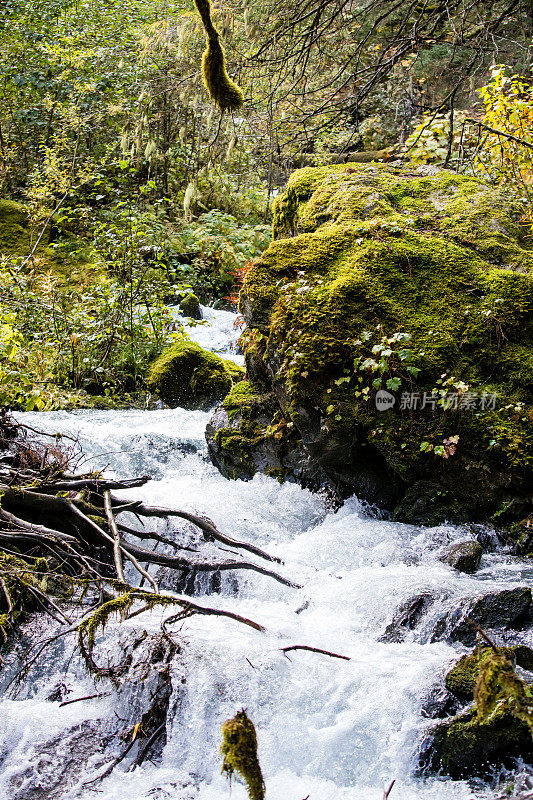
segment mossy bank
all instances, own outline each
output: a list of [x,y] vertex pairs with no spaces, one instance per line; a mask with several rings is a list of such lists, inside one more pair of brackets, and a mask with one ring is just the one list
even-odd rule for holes
[[[246,322],[246,363],[253,396],[260,395],[272,418],[262,426],[263,436],[303,451],[317,487],[326,485],[339,499],[354,492],[395,512],[396,518],[416,522],[495,520],[504,523],[526,519],[533,509],[533,341],[533,241],[528,228],[520,224],[522,209],[500,192],[472,178],[430,168],[411,171],[388,165],[339,165],[296,171],[274,209],[273,242],[247,275],[239,303]],[[235,475],[235,436],[239,434],[240,459],[249,473],[251,464],[260,465],[258,431],[249,429],[250,415],[241,402],[239,431],[228,415],[208,437],[223,466],[226,441]],[[281,477],[300,479],[287,467]]]

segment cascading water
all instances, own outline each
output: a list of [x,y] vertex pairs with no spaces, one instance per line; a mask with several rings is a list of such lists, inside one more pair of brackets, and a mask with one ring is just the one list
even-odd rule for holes
[[[466,531],[452,526],[424,529],[385,521],[353,497],[334,513],[319,495],[260,475],[248,483],[225,480],[208,460],[204,438],[208,413],[179,410],[56,412],[31,416],[31,424],[44,430],[77,433],[92,467],[107,466],[122,478],[151,473],[154,479],[142,488],[124,492],[124,497],[139,497],[154,504],[199,511],[212,518],[220,530],[254,543],[283,559],[282,573],[304,587],[296,591],[254,573],[224,574],[218,594],[206,594],[207,581],[196,585],[203,603],[242,614],[266,626],[263,634],[228,619],[195,616],[173,629],[181,651],[174,657],[166,742],[160,760],[128,772],[126,760],[101,782],[82,786],[107,759],[97,755],[105,746],[91,732],[95,719],[105,725],[128,715],[131,698],[116,699],[115,695],[64,706],[54,699],[54,688],[63,683],[72,699],[107,689],[102,682],[96,688],[77,658],[71,659],[73,644],[52,645],[26,677],[23,693],[2,700],[0,797],[37,800],[43,797],[114,800],[223,800],[230,797],[230,788],[220,773],[220,724],[244,707],[258,730],[260,758],[270,800],[379,800],[385,784],[396,778],[391,800],[462,800],[487,796],[482,788],[473,792],[466,783],[412,777],[419,742],[428,724],[421,712],[425,697],[462,650],[442,642],[429,642],[432,619],[462,597],[524,584],[524,565],[501,552],[485,555],[480,570],[473,576],[458,573],[437,560],[437,546],[466,537]],[[437,596],[426,624],[408,633],[403,644],[378,641],[399,603],[424,589]],[[66,794],[48,792],[51,775],[66,768],[73,738],[85,730],[94,747]],[[118,658],[124,631],[159,631],[162,613],[153,611],[107,628],[101,640],[111,660]],[[280,648],[295,644],[311,645],[349,657],[343,660],[301,650],[284,654]],[[246,788],[234,782],[231,789],[232,800],[245,800]],[[214,341],[222,335],[214,313],[210,321]]]

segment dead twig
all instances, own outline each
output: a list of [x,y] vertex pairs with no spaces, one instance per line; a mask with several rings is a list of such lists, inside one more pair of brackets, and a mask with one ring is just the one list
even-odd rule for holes
[[313,652],[329,656],[331,657],[349,661],[352,658],[342,655],[323,649],[305,645],[293,645],[285,647],[279,649],[285,654],[288,652],[296,650],[301,650]]

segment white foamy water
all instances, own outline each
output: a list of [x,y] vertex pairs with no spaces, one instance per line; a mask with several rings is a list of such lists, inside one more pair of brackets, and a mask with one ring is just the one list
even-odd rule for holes
[[223,357],[231,360],[240,365],[244,365],[244,356],[237,352],[238,348],[237,341],[243,331],[236,323],[237,318],[234,313],[205,306],[200,306],[202,313],[202,321],[186,321],[178,311],[175,318],[184,324],[184,328],[190,337],[204,348],[217,353]]
[[[246,788],[234,782],[231,789],[220,773],[220,725],[244,707],[256,726],[268,800],[382,800],[383,786],[396,779],[390,800],[465,800],[487,796],[462,782],[413,778],[417,749],[425,729],[433,723],[421,714],[425,698],[463,649],[442,642],[428,643],[428,630],[411,631],[401,645],[378,641],[399,603],[424,589],[436,593],[432,614],[441,613],[460,598],[523,584],[528,577],[521,563],[503,554],[484,556],[481,570],[474,576],[460,574],[438,561],[436,548],[468,534],[453,526],[424,529],[378,519],[354,497],[336,512],[328,510],[322,498],[298,487],[261,476],[247,483],[224,479],[208,460],[203,436],[209,414],[178,409],[154,411],[91,411],[20,415],[41,429],[79,435],[92,467],[106,467],[123,478],[149,473],[155,478],[140,489],[123,492],[124,497],[140,497],[147,502],[205,513],[224,532],[257,545],[285,560],[278,571],[303,587],[296,590],[254,573],[225,573],[219,594],[203,594],[199,602],[239,613],[266,626],[263,634],[228,619],[194,616],[174,628],[180,649],[173,666],[173,690],[167,722],[167,741],[159,764],[147,762],[130,772],[127,758],[102,782],[82,788],[91,770],[81,765],[79,782],[67,796],[79,800],[246,800]],[[57,701],[44,700],[58,681],[67,682],[73,698],[96,691],[76,658],[70,660],[72,645],[50,650],[22,695],[6,697],[0,704],[0,751],[6,754],[0,766],[0,797],[11,798],[13,780],[28,773],[30,783],[43,768],[34,753],[36,744],[69,739],[84,720],[106,720],[122,712],[107,698],[61,707]],[[126,628],[159,632],[162,613],[155,610],[123,623]],[[296,644],[311,645],[349,657],[349,661],[297,650],[285,656],[280,648]],[[116,624],[104,633],[103,646],[117,659]]]

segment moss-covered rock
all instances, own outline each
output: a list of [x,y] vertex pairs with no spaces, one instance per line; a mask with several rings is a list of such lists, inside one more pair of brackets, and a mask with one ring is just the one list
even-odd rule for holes
[[249,381],[242,381],[235,384],[223,403],[215,412],[206,429],[206,438],[211,459],[227,478],[249,480],[257,471],[279,479],[286,478],[297,481],[306,486],[315,486],[325,479],[324,474],[319,477],[311,473],[308,459],[293,423],[284,418],[271,395],[258,392]]
[[488,775],[501,765],[510,766],[513,760],[519,757],[528,760],[533,754],[533,687],[520,678],[515,671],[510,648],[477,648],[470,656],[463,657],[446,678],[447,686],[467,697],[471,689],[474,705],[468,711],[437,725],[429,731],[421,752],[421,767],[432,772],[443,772],[455,778],[471,777],[476,774]]
[[[263,394],[271,393],[277,413],[294,425],[310,459],[341,498],[354,492],[402,514],[401,500],[412,485],[423,480],[439,488],[432,519],[477,520],[495,516],[501,523],[515,518],[514,504],[519,497],[521,515],[533,505],[533,358],[533,243],[519,223],[521,209],[502,193],[471,178],[429,168],[414,171],[383,165],[340,165],[300,170],[292,175],[285,194],[275,202],[273,243],[247,274],[239,304],[247,322],[247,366],[249,378]],[[390,393],[388,406],[376,405],[378,389]]]
[[202,319],[202,314],[198,297],[192,293],[184,294],[179,298],[179,308],[183,315],[196,320]]
[[243,379],[244,370],[233,362],[203,349],[196,343],[184,337],[179,341],[168,348],[151,364],[147,374],[147,384],[150,390],[154,392],[171,407],[181,406],[187,408],[207,409],[227,394],[235,383]]
[[[474,691],[482,662],[492,652],[491,648],[478,646],[469,654],[463,655],[445,677],[445,686],[452,694],[464,701],[473,701]],[[533,650],[525,645],[518,645],[510,647],[499,647],[497,651],[519,666],[529,671],[533,670]]]
[[422,744],[420,759],[421,772],[442,773],[456,779],[470,778],[476,775],[491,777],[495,768],[502,766],[513,766],[515,759],[520,758],[529,761],[533,756],[533,745],[530,732],[526,723],[518,719],[504,706],[487,719],[479,720],[475,711],[471,710],[438,724],[432,728]]

